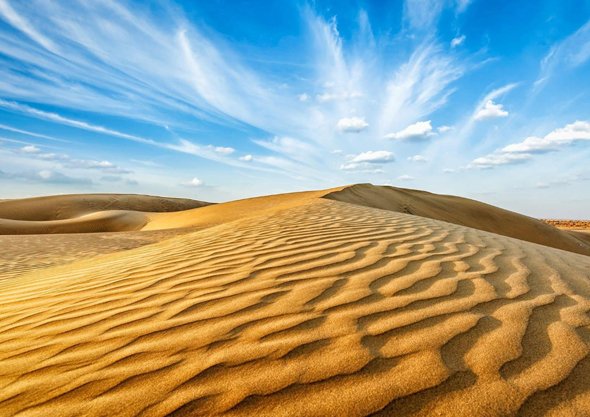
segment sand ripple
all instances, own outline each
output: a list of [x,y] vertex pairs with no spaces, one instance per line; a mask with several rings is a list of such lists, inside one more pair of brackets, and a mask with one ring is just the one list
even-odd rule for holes
[[274,415],[462,415],[590,415],[590,261],[588,257],[440,221],[319,198],[309,203],[228,223],[123,252],[32,272],[15,279],[0,281],[0,414],[26,416],[71,415]]

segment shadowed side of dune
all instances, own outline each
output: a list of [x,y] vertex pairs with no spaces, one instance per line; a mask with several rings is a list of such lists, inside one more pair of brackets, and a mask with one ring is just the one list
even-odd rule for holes
[[469,227],[580,254],[590,255],[590,246],[587,240],[571,232],[558,229],[539,220],[477,201],[454,196],[442,195],[422,191],[384,186],[376,186],[369,184],[357,184],[326,194],[323,198],[349,203],[424,217]]

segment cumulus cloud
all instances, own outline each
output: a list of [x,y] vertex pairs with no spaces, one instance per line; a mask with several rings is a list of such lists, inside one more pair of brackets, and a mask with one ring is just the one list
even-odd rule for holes
[[503,110],[503,104],[496,104],[491,100],[487,100],[483,108],[481,109],[475,114],[474,119],[479,121],[488,120],[496,118],[506,117],[510,114],[507,111]]
[[444,133],[450,130],[454,129],[454,127],[450,126],[446,126],[444,125],[437,128],[437,129],[440,133]]
[[29,146],[25,146],[19,149],[18,152],[28,154],[36,154],[41,153],[41,149],[37,147],[34,145],[27,145]]
[[462,36],[452,39],[451,43],[451,47],[454,48],[460,45],[465,41],[466,37],[467,36],[463,35]]
[[562,128],[556,129],[542,138],[534,137],[528,137],[522,142],[509,145],[494,152],[484,157],[478,158],[471,162],[468,168],[493,168],[500,165],[506,165],[523,163],[531,159],[534,154],[538,154],[561,151],[563,147],[568,146],[580,141],[590,141],[590,123],[583,121],[577,121]]
[[397,176],[397,180],[408,181],[415,179],[414,178],[413,176],[407,175],[402,175],[398,177]]
[[246,155],[238,158],[239,160],[249,162],[253,160],[253,159],[252,155]]
[[357,133],[363,131],[368,128],[369,124],[365,120],[364,118],[358,117],[352,117],[350,118],[343,118],[338,121],[337,128],[342,132],[350,132]]
[[204,182],[200,179],[196,177],[195,176],[192,180],[185,182],[180,183],[180,185],[187,187],[195,187],[193,188],[204,186]]
[[426,163],[427,161],[427,159],[423,156],[419,155],[415,155],[415,156],[407,158],[407,161],[412,162]]
[[395,155],[391,152],[382,150],[380,151],[367,151],[360,154],[354,157],[351,161],[353,163],[364,163],[379,164],[393,162],[395,159]]
[[427,140],[437,135],[436,133],[432,132],[433,129],[431,125],[431,121],[429,119],[428,121],[418,122],[396,133],[391,133],[384,136],[385,139],[395,139],[405,141],[420,141]]
[[493,153],[483,157],[477,158],[471,162],[468,166],[468,168],[473,168],[488,169],[503,165],[507,165],[520,164],[526,162],[532,158],[532,155],[525,153],[514,154],[512,153]]

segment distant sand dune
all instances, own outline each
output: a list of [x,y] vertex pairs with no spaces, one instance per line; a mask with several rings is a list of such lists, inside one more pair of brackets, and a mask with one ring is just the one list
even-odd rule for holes
[[315,192],[248,200],[167,215],[156,215],[150,224],[189,225],[191,211],[196,231],[123,252],[106,254],[61,266],[49,266],[0,282],[0,414],[26,416],[69,415],[270,415],[274,416],[437,415],[590,415],[590,257],[439,220],[319,197],[327,192]]
[[86,195],[65,195],[0,201],[0,235],[37,234],[115,232],[139,230],[148,223],[149,219],[146,212],[171,212],[191,209],[212,204],[193,200],[146,196],[141,195],[107,194],[88,194]]

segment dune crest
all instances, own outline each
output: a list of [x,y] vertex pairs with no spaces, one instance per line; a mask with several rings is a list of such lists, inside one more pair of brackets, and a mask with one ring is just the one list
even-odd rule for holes
[[420,216],[474,228],[543,245],[586,255],[590,255],[590,247],[585,239],[581,238],[578,234],[556,228],[539,220],[477,201],[460,197],[436,194],[423,191],[384,186],[376,186],[369,184],[357,184],[328,193],[324,198]]
[[[307,415],[491,415],[582,415],[590,413],[590,257],[584,256],[443,221],[324,198],[328,191],[248,200],[190,211],[205,214],[195,231],[157,243],[60,266],[49,266],[0,283],[0,410],[8,415],[36,416],[57,415]],[[187,212],[169,214],[168,223],[188,224]],[[221,214],[216,219],[212,210],[221,207]]]

